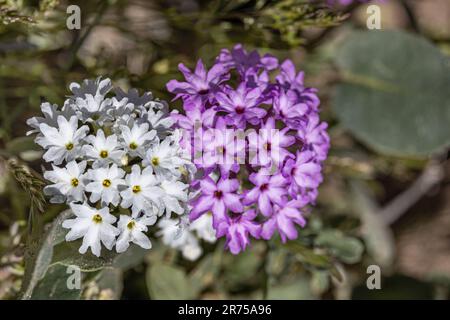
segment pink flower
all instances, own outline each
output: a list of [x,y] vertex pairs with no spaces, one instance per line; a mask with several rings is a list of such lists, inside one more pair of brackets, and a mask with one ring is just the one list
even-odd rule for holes
[[199,216],[208,211],[212,211],[213,217],[213,225],[216,226],[222,221],[227,219],[226,211],[228,209],[236,213],[242,212],[244,208],[241,202],[241,196],[236,193],[236,192],[239,187],[239,182],[235,179],[220,179],[216,184],[210,177],[206,177],[200,181],[201,196],[197,199],[193,205],[193,208],[190,214],[190,220],[192,221],[198,218]]

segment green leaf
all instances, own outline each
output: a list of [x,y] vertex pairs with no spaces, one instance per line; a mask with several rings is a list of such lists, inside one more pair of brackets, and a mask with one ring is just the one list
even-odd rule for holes
[[337,268],[331,259],[331,258],[323,254],[316,253],[311,249],[306,247],[300,243],[295,241],[290,241],[285,244],[286,248],[288,248],[291,252],[296,253],[298,259],[304,264],[311,267],[318,269],[324,270],[328,270],[333,277],[339,281],[343,281],[343,276]]
[[20,153],[32,150],[33,151],[39,151],[41,150],[39,146],[34,142],[34,136],[26,136],[24,137],[18,137],[10,141],[6,144],[6,151],[14,155],[19,155]]
[[318,236],[315,240],[316,245],[326,247],[331,251],[331,253],[344,263],[351,264],[359,262],[361,260],[364,250],[364,246],[362,242],[358,239],[353,237],[346,236],[338,230],[323,230]]
[[205,256],[196,266],[190,273],[189,276],[192,282],[192,287],[194,292],[196,296],[205,288],[213,284],[216,280],[220,269],[223,253],[223,248],[220,246],[218,246],[216,251],[212,253]]
[[274,276],[278,276],[282,274],[285,270],[287,264],[289,251],[285,249],[286,248],[280,246],[280,247],[276,248],[276,250],[269,250],[267,258],[266,266],[266,270],[269,275]]
[[253,284],[258,284],[261,280],[262,273],[260,271],[263,261],[263,255],[264,245],[261,243],[255,242],[251,250],[247,250],[237,255],[227,254],[225,257],[224,283],[227,289],[231,291],[237,291],[241,288]]
[[420,157],[443,149],[450,144],[450,71],[448,58],[444,57],[435,46],[423,38],[400,31],[367,31],[363,32],[355,32],[346,39],[336,56],[336,62],[345,83],[338,85],[333,104],[335,113],[343,125],[357,137],[377,151],[391,155]]
[[115,300],[120,299],[123,288],[123,274],[122,270],[115,268],[104,268],[99,274],[96,280],[96,285],[97,283],[100,293],[99,299],[113,299]]
[[72,214],[70,210],[66,210],[59,215],[54,221],[40,242],[40,244],[35,247],[26,248],[28,251],[26,256],[28,257],[25,262],[26,269],[22,285],[22,298],[26,300],[30,298],[35,287],[40,279],[43,278],[52,260],[53,254],[53,249],[54,245],[63,241],[63,234],[65,234],[61,227],[62,222]]
[[[147,254],[149,254],[150,251],[133,244],[131,244],[127,251],[116,256],[114,260],[113,266],[120,269],[125,270],[135,267],[142,263]],[[154,250],[154,248],[151,249]]]
[[[62,228],[62,222],[72,216],[71,210],[66,210],[59,215],[53,222],[46,233],[35,247],[28,248],[28,254],[30,258],[26,260],[26,271],[22,287],[22,299],[29,299],[35,296],[34,290],[39,286],[39,297],[44,298],[46,289],[56,290],[50,285],[55,273],[59,275],[63,270],[66,271],[68,266],[78,266],[82,272],[90,272],[99,271],[107,267],[113,266],[120,255],[114,251],[110,251],[103,248],[101,257],[96,257],[90,251],[83,255],[78,252],[82,240],[71,242],[65,242],[64,238],[67,232],[67,229]],[[72,296],[73,292],[64,292],[58,283],[57,291],[61,298]],[[59,298],[51,291],[47,291],[48,298]],[[122,262],[117,262],[117,265],[126,265]],[[63,280],[66,281],[68,275],[66,273]]]
[[288,279],[282,283],[273,285],[269,287],[267,299],[277,299],[284,300],[282,299],[291,300],[308,300],[314,298],[313,293],[311,291],[309,282],[308,277],[304,276],[299,276],[297,277]]
[[54,264],[58,264],[66,266],[72,265],[76,265],[84,272],[90,272],[97,271],[105,267],[112,266],[114,262],[114,258],[118,255],[115,251],[110,251],[104,248],[102,248],[101,256],[99,257],[95,256],[89,251],[84,254],[80,254],[78,250],[81,245],[81,240],[70,242],[64,242],[54,247],[54,253],[52,261],[52,265]]
[[299,243],[294,241],[286,243],[286,247],[293,252],[297,254],[297,256],[302,262],[317,268],[326,269],[330,268],[332,264],[330,258],[325,255],[316,253],[311,249],[306,247]]
[[37,284],[32,293],[31,299],[36,300],[51,300],[55,299],[60,300],[79,299],[81,294],[81,288],[77,288],[69,289],[67,285],[67,281],[70,274],[67,273],[67,267],[60,265],[55,265],[48,268],[44,278]]
[[314,271],[311,278],[310,282],[310,286],[311,290],[314,294],[316,297],[320,297],[323,294],[329,289],[330,285],[330,278],[327,272],[323,271]]
[[152,265],[147,269],[146,278],[147,286],[149,291],[150,297],[157,300],[163,300],[190,299],[194,298],[194,293],[192,289],[192,285],[186,275],[185,271],[181,268],[174,266],[158,263]]

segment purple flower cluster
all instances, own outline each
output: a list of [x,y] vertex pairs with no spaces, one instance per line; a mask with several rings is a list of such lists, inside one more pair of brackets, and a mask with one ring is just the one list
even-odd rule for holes
[[[322,180],[322,161],[328,156],[329,138],[326,131],[327,124],[319,120],[319,101],[316,89],[304,87],[303,72],[297,73],[292,61],[286,59],[281,65],[275,57],[268,55],[261,56],[255,51],[249,53],[239,44],[231,50],[223,49],[209,72],[200,59],[193,72],[180,63],[179,67],[186,81],[171,80],[167,85],[168,90],[176,95],[175,99],[182,98],[184,114],[172,114],[177,126],[190,134],[182,140],[183,147],[189,147],[193,157],[200,151],[202,161],[194,161],[198,170],[191,187],[196,191],[191,203],[190,220],[194,220],[204,214],[211,212],[213,216],[213,225],[217,237],[226,237],[226,245],[233,254],[237,254],[249,245],[251,237],[269,240],[277,231],[283,241],[297,238],[296,224],[303,227],[306,222],[303,216],[307,206],[314,203],[318,194],[317,189]],[[238,143],[236,137],[221,133],[228,131],[253,130],[258,134],[246,136],[244,143]],[[240,150],[250,154],[250,150],[257,150],[258,161],[236,161]],[[233,160],[219,162],[212,160],[219,150],[224,157]],[[195,143],[201,139],[200,147]]]

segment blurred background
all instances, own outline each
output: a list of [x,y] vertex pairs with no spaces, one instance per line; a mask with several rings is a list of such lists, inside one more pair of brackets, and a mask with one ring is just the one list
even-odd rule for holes
[[[450,166],[447,161],[450,138],[450,0],[389,0],[374,2],[381,10],[381,30],[368,30],[368,4],[356,2],[346,6],[325,6],[322,1],[182,0],[29,1],[0,0],[0,299],[17,299],[25,296],[37,299],[241,299],[449,299],[450,281]],[[71,82],[101,76],[112,78],[115,86],[151,91],[159,98],[170,100],[164,84],[171,79],[181,79],[176,66],[180,61],[191,67],[199,57],[209,65],[222,48],[230,48],[241,42],[248,51],[255,48],[262,53],[271,53],[280,59],[291,58],[299,69],[305,71],[306,85],[319,88],[322,119],[328,122],[332,145],[318,202],[298,240],[284,245],[277,241],[267,243],[255,241],[247,251],[237,256],[223,251],[224,241],[203,245],[205,253],[196,261],[188,261],[178,252],[153,240],[154,248],[148,252],[135,248],[120,256],[95,257],[78,255],[75,247],[64,243],[57,225],[51,223],[65,207],[45,204],[41,193],[42,153],[27,135],[26,119],[40,113],[40,102],[45,101],[62,105]],[[82,268],[82,288],[68,291],[66,265],[76,264]],[[81,29],[69,30],[66,25],[67,7],[74,4],[81,8]],[[381,273],[381,290],[369,290],[366,284],[370,265],[379,266]]]

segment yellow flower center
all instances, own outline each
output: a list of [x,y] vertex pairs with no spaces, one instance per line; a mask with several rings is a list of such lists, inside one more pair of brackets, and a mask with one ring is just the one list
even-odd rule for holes
[[102,218],[100,214],[95,214],[92,219],[93,221],[93,222],[98,224],[102,222]]
[[141,187],[138,185],[136,185],[132,187],[132,192],[135,193],[139,193],[141,191]]
[[133,150],[137,149],[138,145],[134,142],[132,142],[129,144],[129,148]]
[[130,230],[131,230],[133,229],[135,225],[135,221],[133,220],[132,220],[127,224],[127,228]]
[[73,178],[71,181],[71,185],[74,187],[77,187],[79,183],[79,180],[77,178]]
[[107,158],[108,156],[108,151],[104,150],[103,149],[100,153],[100,157],[103,158]]
[[74,144],[70,142],[71,143],[67,143],[65,146],[67,151],[68,150],[69,151],[73,149],[74,148]]
[[152,165],[154,166],[158,166],[159,164],[159,158],[155,157],[154,156],[151,160]]
[[109,179],[105,179],[104,181],[103,179],[102,185],[105,187],[110,187],[111,185],[111,181]]

